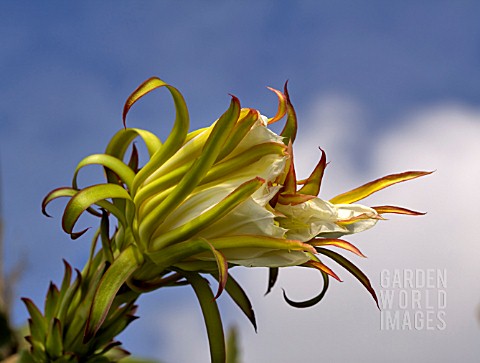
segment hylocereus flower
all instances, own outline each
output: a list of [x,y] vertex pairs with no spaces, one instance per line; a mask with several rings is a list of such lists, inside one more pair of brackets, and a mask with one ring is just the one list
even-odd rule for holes
[[[361,257],[365,257],[356,246],[338,237],[364,231],[373,227],[379,220],[384,219],[381,214],[390,213],[412,215],[423,215],[423,213],[400,207],[390,205],[370,207],[355,203],[374,193],[391,185],[429,174],[429,172],[417,171],[412,171],[396,174],[388,175],[341,194],[327,201],[318,197],[326,165],[326,155],[323,149],[320,161],[306,180],[297,181],[292,153],[283,183],[283,187],[275,198],[271,202],[278,214],[279,225],[286,229],[286,237],[305,242],[315,247],[318,254],[327,256],[341,265],[356,277],[371,294],[378,306],[377,297],[367,277],[351,262],[339,254],[324,247],[334,246],[354,253]],[[288,303],[297,307],[306,307],[317,303],[322,299],[328,287],[328,275],[342,281],[332,270],[321,261],[318,256],[311,256],[304,266],[313,267],[321,271],[324,278],[324,288],[318,296],[308,301],[301,303],[292,302],[284,295]],[[275,269],[269,282],[269,291],[275,282],[277,271]]]
[[[318,197],[326,163],[325,152],[309,178],[300,181],[296,179],[292,145],[297,131],[297,119],[285,86],[284,93],[273,89],[279,100],[276,116],[268,119],[255,109],[241,108],[239,100],[233,96],[228,110],[210,126],[189,133],[189,115],[184,99],[178,90],[157,78],[151,78],[138,87],[127,100],[123,114],[124,128],[114,135],[103,154],[90,155],[79,163],[74,173],[72,187],[59,188],[48,194],[43,203],[43,209],[57,197],[70,197],[62,218],[63,229],[75,239],[87,231],[73,231],[77,221],[85,211],[101,217],[100,229],[94,238],[102,241],[102,253],[108,267],[98,285],[93,299],[85,332],[85,341],[91,339],[99,330],[117,293],[125,283],[133,291],[138,293],[186,281],[193,286],[202,304],[209,329],[212,355],[221,360],[223,350],[214,344],[224,336],[218,333],[219,320],[218,311],[212,307],[210,289],[197,273],[206,272],[213,274],[219,281],[218,296],[224,288],[255,325],[253,311],[242,289],[227,273],[231,266],[270,267],[269,289],[274,285],[279,267],[302,266],[321,270],[325,287],[317,298],[301,303],[286,300],[293,306],[309,306],[322,298],[328,286],[328,276],[339,278],[319,257],[328,256],[354,274],[376,299],[374,291],[365,275],[343,256],[324,247],[335,246],[363,256],[357,248],[339,237],[372,228],[383,213],[422,214],[403,208],[390,206],[370,207],[355,203],[370,194],[393,184],[427,174],[423,172],[408,172],[386,176],[327,201]],[[126,117],[131,107],[146,94],[160,87],[168,88],[175,105],[176,115],[172,131],[164,142],[147,130],[126,127]],[[105,167],[106,183],[79,188],[76,176],[82,168],[94,164]],[[140,168],[134,142],[137,137],[144,141],[149,154],[149,160]],[[286,122],[281,134],[268,130],[268,125],[285,117]],[[115,233],[110,237],[108,214],[119,220]],[[128,149],[132,156],[126,158]]]

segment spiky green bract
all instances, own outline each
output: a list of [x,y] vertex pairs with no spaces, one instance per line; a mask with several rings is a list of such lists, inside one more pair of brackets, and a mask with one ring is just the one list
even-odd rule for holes
[[135,256],[134,246],[132,244],[121,253],[108,268],[102,277],[96,289],[89,314],[85,331],[84,342],[88,342],[99,330],[110,312],[110,308],[120,289],[124,283],[138,267],[138,263]]
[[136,318],[134,315],[136,308],[135,304],[138,294],[132,291],[126,286],[120,291],[113,295],[113,299],[110,304],[110,309],[103,309],[106,313],[94,339],[84,343],[84,335],[89,315],[96,291],[105,279],[105,275],[110,269],[101,252],[95,256],[92,266],[86,271],[82,272],[78,271],[72,282],[72,270],[69,264],[65,262],[64,278],[59,290],[52,282],[46,296],[44,312],[42,313],[30,299],[23,299],[30,315],[29,324],[30,334],[25,338],[30,345],[30,349],[21,354],[20,362],[25,363],[30,362],[39,363],[52,362],[56,363],[69,362],[80,363],[113,362],[109,356],[112,350],[118,350],[119,343],[113,339],[132,321]]

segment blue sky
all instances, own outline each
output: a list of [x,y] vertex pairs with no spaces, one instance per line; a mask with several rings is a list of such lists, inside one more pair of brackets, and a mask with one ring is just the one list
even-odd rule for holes
[[[51,207],[55,219],[47,219],[40,214],[41,199],[50,189],[69,183],[75,165],[83,156],[103,150],[111,135],[121,127],[121,112],[124,100],[138,84],[153,74],[178,87],[186,98],[194,128],[205,126],[219,116],[229,104],[228,92],[237,95],[244,106],[259,108],[267,115],[275,112],[275,99],[264,86],[282,87],[287,78],[301,124],[304,140],[295,156],[307,165],[315,163],[317,146],[324,147],[333,163],[326,191],[334,193],[399,169],[437,169],[437,176],[421,182],[431,187],[410,194],[408,187],[390,195],[390,199],[414,203],[410,206],[429,211],[423,226],[447,226],[458,234],[447,237],[448,233],[424,235],[425,229],[418,220],[393,218],[381,233],[415,245],[416,255],[387,255],[393,246],[368,242],[369,259],[361,264],[372,271],[374,282],[383,267],[449,268],[453,280],[456,273],[479,286],[478,280],[459,267],[468,265],[469,247],[456,238],[478,239],[467,216],[478,196],[473,189],[480,179],[473,167],[477,161],[480,120],[480,4],[475,1],[367,1],[202,1],[96,1],[73,2],[4,1],[0,2],[0,153],[6,265],[8,270],[25,257],[25,271],[15,290],[18,296],[29,296],[41,303],[50,279],[60,280],[63,257],[79,268],[85,261],[88,240],[71,241],[60,231],[61,202]],[[453,315],[464,306],[474,307],[480,296],[472,294],[457,304],[445,335],[426,336],[423,348],[415,334],[397,336],[379,333],[377,338],[398,352],[398,357],[419,361],[407,355],[398,340],[419,352],[427,347],[438,350],[441,358],[454,349],[443,343],[461,326],[478,341],[478,325],[469,325],[467,317]],[[353,327],[343,319],[360,307],[342,308],[332,329],[352,344],[359,337],[348,331],[373,326],[378,332],[378,317],[362,289],[349,290],[355,281],[347,281],[333,291],[325,310],[334,315],[335,294],[362,299],[362,323]],[[129,117],[129,125],[146,128],[164,137],[168,133],[170,109],[169,98],[160,92],[136,106]],[[173,357],[167,335],[140,318],[133,333],[125,335],[125,347],[155,358]],[[172,304],[180,304],[189,312],[196,303],[189,292],[179,290],[147,297],[141,314],[168,317],[157,310],[176,313]],[[250,347],[259,341],[271,344],[260,325],[260,335],[250,337],[247,327],[241,331],[251,353],[245,352],[251,363],[260,352]],[[386,355],[371,352],[374,342],[364,342],[355,352],[375,361],[385,360]],[[462,252],[454,263],[438,255],[454,242]],[[434,257],[428,243],[422,248],[408,229],[418,228],[422,241],[428,240],[436,248]],[[281,296],[264,299],[259,292],[253,303],[282,305]],[[14,307],[15,322],[22,323],[27,313],[19,302]],[[464,362],[479,349],[463,342]],[[241,317],[226,303],[227,320],[237,322]],[[341,362],[352,358],[346,352],[329,360]],[[434,219],[454,210],[452,219],[446,221]],[[183,311],[176,315],[183,324],[190,324]],[[304,312],[293,311],[291,320],[306,316]],[[193,325],[202,334],[201,321],[196,320]],[[256,271],[241,272],[261,279]],[[309,317],[323,312],[320,305]],[[374,240],[375,230],[364,238]],[[452,291],[452,305],[458,300]],[[137,337],[147,330],[146,339]]]

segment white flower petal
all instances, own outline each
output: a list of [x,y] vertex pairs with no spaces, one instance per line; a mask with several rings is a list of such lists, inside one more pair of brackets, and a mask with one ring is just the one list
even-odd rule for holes
[[287,229],[286,237],[290,239],[297,239],[305,242],[317,236],[339,237],[346,234],[351,234],[360,232],[370,228],[376,224],[378,215],[374,209],[358,204],[344,204],[336,205],[318,198],[317,198],[295,205],[288,205],[276,204],[275,209],[286,217],[285,218],[279,217],[280,226]]
[[229,236],[249,234],[249,235],[266,236],[278,238],[283,238],[285,234],[286,230],[275,224],[274,214],[254,201],[254,199],[249,198],[225,216],[197,234],[197,237],[212,238],[220,236]]
[[280,225],[288,230],[286,236],[289,239],[296,239],[304,242],[309,240],[321,233],[337,231],[341,228],[335,224],[337,217],[337,213],[335,208],[331,203],[324,201],[319,198],[315,198],[306,202],[294,205],[287,205],[277,204],[275,207],[276,210],[285,216],[285,218],[281,217],[278,218]]
[[359,219],[353,223],[348,223],[343,225],[348,231],[346,234],[358,233],[373,227],[378,220],[378,213],[374,209],[358,204],[336,204],[335,207],[337,211],[339,221],[353,219],[360,216],[365,216],[366,218]]
[[283,145],[283,138],[272,131],[266,127],[266,120],[265,116],[261,116],[261,118],[255,123],[247,134],[237,146],[233,151],[231,155],[234,156],[247,150],[259,144],[270,142],[275,142]]

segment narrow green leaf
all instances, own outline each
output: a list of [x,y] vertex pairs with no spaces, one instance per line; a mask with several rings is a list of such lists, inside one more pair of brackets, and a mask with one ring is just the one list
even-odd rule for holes
[[[253,308],[251,303],[248,297],[238,282],[230,275],[229,275],[225,286],[225,290],[235,303],[242,311],[247,317],[253,326],[256,332],[257,328],[256,320]],[[217,280],[219,279],[218,275],[214,274],[213,275]]]
[[433,172],[415,171],[410,171],[401,173],[388,175],[365,184],[347,192],[341,194],[331,199],[330,202],[334,204],[349,204],[361,200],[374,193],[395,184],[413,179],[430,174]]
[[88,275],[83,274],[83,278],[80,280],[81,285],[72,299],[69,307],[67,307],[67,314],[63,321],[67,321],[70,323],[64,327],[64,346],[68,351],[68,347],[77,346],[81,346],[84,334],[90,308],[99,283],[105,272],[104,263],[103,263],[96,269],[90,270],[90,274]]
[[226,355],[225,341],[222,323],[217,304],[206,280],[197,273],[186,273],[185,271],[184,275],[193,288],[198,299],[201,307],[205,322],[210,345],[211,363],[225,363]]
[[95,293],[87,322],[84,338],[84,342],[88,342],[96,333],[101,326],[107,315],[110,307],[119,289],[128,278],[138,267],[137,257],[134,250],[134,247],[131,245],[121,253],[113,263],[107,270],[100,281]]
[[374,209],[380,214],[388,213],[399,214],[418,216],[427,214],[424,212],[420,212],[401,207],[388,205],[383,205],[385,206],[375,206],[371,208]]
[[318,252],[325,255],[329,257],[339,264],[352,274],[368,291],[371,295],[375,301],[378,308],[380,309],[377,297],[375,292],[368,278],[361,270],[348,260],[339,254],[333,251],[321,248],[317,248]]
[[340,282],[342,282],[342,281],[329,267],[324,264],[315,256],[312,257],[316,258],[313,261],[313,259],[305,263],[304,266],[312,267],[326,273]]

